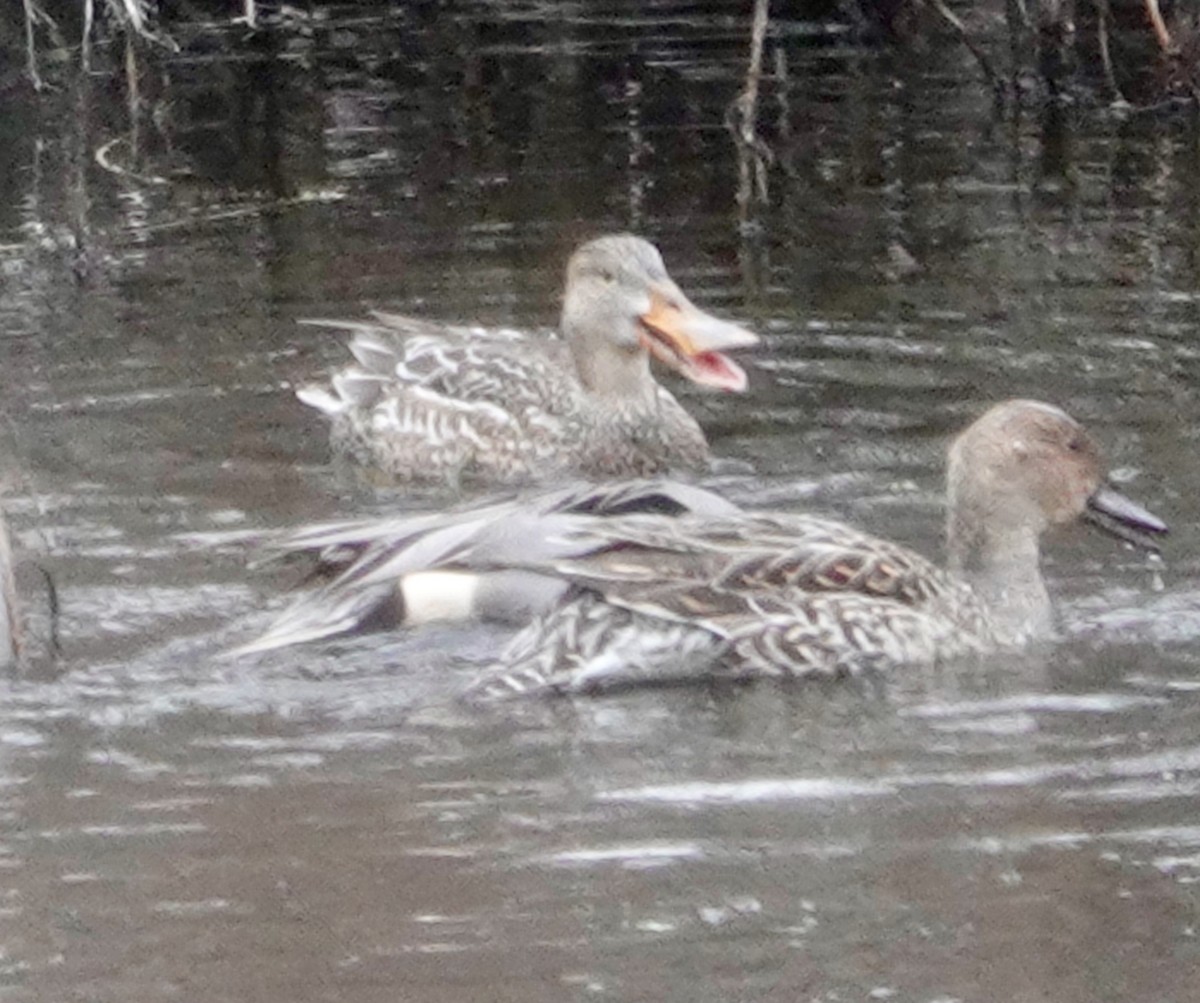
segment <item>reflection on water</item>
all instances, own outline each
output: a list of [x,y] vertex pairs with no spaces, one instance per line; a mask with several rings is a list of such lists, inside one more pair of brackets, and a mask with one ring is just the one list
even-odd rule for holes
[[[468,3],[451,19],[408,4],[380,19],[346,8],[316,23],[307,44],[237,61],[193,47],[169,62],[170,114],[145,126],[137,175],[115,176],[71,159],[76,120],[50,96],[7,119],[0,208],[0,392],[6,507],[20,546],[51,572],[60,592],[62,658],[2,683],[0,742],[2,999],[823,999],[1188,1000],[1194,997],[1200,840],[1192,809],[1200,780],[1195,432],[1196,166],[1186,125],[1075,112],[1052,121],[993,122],[987,95],[950,85],[964,55],[934,43],[926,67],[785,21],[786,83],[764,91],[764,135],[776,150],[769,205],[738,227],[735,151],[721,123],[743,66],[746,24],[725,12],[665,2],[643,7],[569,5],[552,19],[534,7]],[[292,572],[245,569],[244,535],[311,519],[442,500],[375,495],[327,465],[325,430],[290,391],[343,356],[337,337],[294,325],[295,317],[389,307],[435,316],[538,323],[553,320],[563,260],[580,237],[625,227],[650,235],[685,289],[766,335],[746,399],[680,389],[722,455],[752,458],[758,473],[722,482],[738,500],[824,509],[936,552],[944,438],[994,398],[1015,394],[1054,400],[1096,429],[1121,478],[1175,530],[1161,563],[1079,531],[1058,541],[1048,558],[1068,640],[1050,653],[898,678],[878,687],[757,687],[617,695],[601,700],[466,711],[452,697],[502,639],[485,629],[352,639],[245,663],[215,657],[255,631]],[[122,114],[99,99],[84,142],[105,143]]]

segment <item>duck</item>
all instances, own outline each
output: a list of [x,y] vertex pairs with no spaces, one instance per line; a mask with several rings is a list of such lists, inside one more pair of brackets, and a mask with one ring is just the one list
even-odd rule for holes
[[670,472],[704,472],[710,461],[708,442],[698,423],[651,373],[651,357],[696,384],[736,393],[747,388],[746,372],[724,353],[757,344],[757,334],[696,307],[668,274],[657,247],[633,234],[608,234],[583,243],[569,258],[558,332],[550,334],[449,324],[375,311],[368,321],[311,320],[303,322],[347,331],[353,363],[334,374],[327,385],[301,386],[296,396],[329,419],[332,452],[396,482],[472,482],[500,485],[556,480],[637,478]]
[[[282,550],[340,555],[341,565],[319,592],[301,600],[255,650],[350,630],[374,617],[381,606],[422,608],[428,619],[488,618],[502,611],[522,627],[467,695],[487,699],[535,694],[592,693],[628,686],[722,679],[840,677],[1024,647],[1054,634],[1053,606],[1040,570],[1041,538],[1052,529],[1083,520],[1135,546],[1156,551],[1167,524],[1108,484],[1101,449],[1082,426],[1057,406],[1033,400],[1008,400],[989,409],[956,437],[948,449],[946,537],[949,562],[943,568],[910,548],[835,520],[803,513],[747,511],[702,488],[661,480],[555,492],[534,500],[518,498],[455,511],[323,527],[281,542]],[[507,602],[492,606],[489,581],[500,583]],[[519,609],[513,595],[523,592],[527,601]]]

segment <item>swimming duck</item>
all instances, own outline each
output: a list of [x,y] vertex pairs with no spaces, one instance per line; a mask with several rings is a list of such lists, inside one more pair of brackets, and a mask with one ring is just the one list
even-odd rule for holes
[[710,492],[664,482],[598,489],[599,495],[564,490],[538,503],[507,503],[399,521],[351,524],[294,538],[292,546],[343,553],[345,566],[317,598],[301,602],[292,612],[292,635],[276,630],[252,649],[307,639],[297,627],[320,624],[316,637],[351,628],[390,596],[453,617],[491,612],[481,600],[490,576],[517,575],[504,588],[509,597],[527,587],[528,604],[514,619],[536,613],[473,692],[486,697],[550,691],[579,692],[637,683],[762,676],[842,675],[1020,646],[1052,632],[1051,603],[1039,569],[1040,538],[1050,528],[1085,519],[1132,543],[1152,549],[1167,526],[1104,482],[1104,463],[1093,438],[1057,406],[1017,399],[995,406],[959,435],[950,447],[947,474],[949,567],[943,569],[906,547],[831,520],[799,514],[742,511]]
[[330,417],[333,451],[399,480],[476,480],[497,484],[577,476],[601,478],[646,476],[673,470],[705,470],[709,461],[708,443],[698,424],[650,372],[651,356],[698,384],[739,392],[747,386],[745,372],[722,353],[757,343],[756,334],[695,307],[668,275],[657,248],[639,237],[622,234],[599,237],[578,247],[568,263],[559,337],[545,337],[512,330],[445,325],[393,314],[375,313],[370,322],[310,321],[352,332],[349,348],[356,362],[332,376],[330,387],[308,386],[298,390],[298,398]]

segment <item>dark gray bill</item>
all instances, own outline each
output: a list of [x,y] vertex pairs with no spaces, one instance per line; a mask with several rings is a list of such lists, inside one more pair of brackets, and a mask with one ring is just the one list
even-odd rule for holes
[[1089,499],[1084,518],[1101,529],[1127,542],[1146,549],[1158,551],[1157,538],[1169,532],[1166,524],[1142,507],[1109,486],[1101,485]]

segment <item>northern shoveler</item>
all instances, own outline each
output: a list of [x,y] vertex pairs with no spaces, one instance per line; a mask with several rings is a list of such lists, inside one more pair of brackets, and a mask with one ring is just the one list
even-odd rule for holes
[[285,546],[325,552],[343,563],[325,589],[301,600],[251,651],[346,631],[387,606],[399,621],[477,615],[537,616],[516,637],[475,691],[487,697],[545,691],[590,691],[618,685],[723,677],[839,675],[1020,645],[1051,632],[1051,605],[1039,568],[1040,538],[1049,528],[1085,518],[1127,541],[1153,549],[1166,524],[1105,484],[1103,460],[1093,438],[1056,406],[1018,399],[995,406],[957,437],[948,452],[948,570],[905,547],[836,522],[799,514],[746,512],[704,490],[663,481],[557,493],[533,502],[509,502],[437,515],[326,527],[293,537]]
[[746,386],[746,374],[722,352],[756,344],[757,335],[695,307],[668,275],[657,248],[637,236],[607,235],[580,246],[569,260],[559,337],[544,337],[506,329],[453,326],[377,312],[369,322],[309,321],[353,332],[349,348],[356,362],[332,376],[331,387],[307,386],[297,392],[300,399],[330,417],[333,451],[401,480],[479,480],[496,484],[575,476],[595,478],[647,476],[672,470],[703,470],[709,462],[708,444],[698,424],[650,372],[651,355],[695,383],[738,392]]

